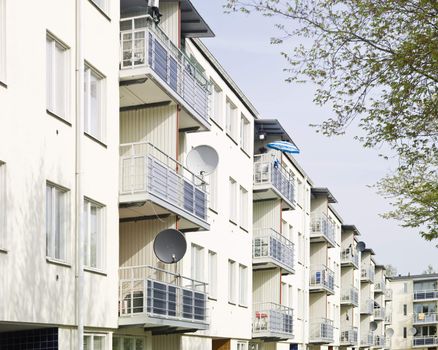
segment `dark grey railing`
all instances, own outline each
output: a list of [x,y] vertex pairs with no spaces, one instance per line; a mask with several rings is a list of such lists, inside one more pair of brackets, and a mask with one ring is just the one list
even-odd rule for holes
[[328,268],[324,265],[318,265],[314,266],[311,266],[310,273],[310,289],[316,289],[325,288],[329,291],[333,293],[334,291],[334,281],[335,279],[334,272]]
[[270,302],[263,303],[257,303],[253,305],[253,323],[252,327],[253,337],[283,337],[288,339],[293,337],[293,309],[282,305]]
[[310,329],[310,333],[309,337],[311,342],[325,342],[330,343],[334,341],[334,337],[333,330],[334,330],[333,321],[326,318],[322,318],[311,322]]

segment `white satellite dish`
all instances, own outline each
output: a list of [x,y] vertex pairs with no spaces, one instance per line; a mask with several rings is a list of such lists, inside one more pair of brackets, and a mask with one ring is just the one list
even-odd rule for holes
[[393,336],[394,332],[395,331],[391,328],[388,328],[385,330],[386,336],[391,337]]
[[409,328],[408,332],[410,336],[414,336],[417,332],[417,329],[414,327],[410,327],[412,328]]
[[219,161],[219,157],[217,151],[213,147],[206,145],[201,145],[192,149],[188,154],[186,159],[186,163],[189,170],[200,176],[207,175],[213,173],[217,166]]
[[377,326],[377,322],[373,321],[371,322],[370,322],[369,326],[371,331],[375,331],[376,330],[378,325]]
[[187,249],[187,243],[184,235],[180,231],[173,229],[167,229],[158,233],[154,240],[153,246],[154,252],[158,259],[164,263],[169,264],[175,263],[181,260],[185,254]]

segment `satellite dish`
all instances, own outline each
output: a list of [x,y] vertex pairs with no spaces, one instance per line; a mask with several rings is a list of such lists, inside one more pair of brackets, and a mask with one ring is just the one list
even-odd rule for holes
[[180,231],[173,229],[167,229],[158,233],[154,240],[153,246],[154,252],[157,258],[164,263],[169,264],[175,263],[181,260],[185,254],[187,247],[187,243],[184,235]]
[[378,325],[377,326],[377,322],[373,321],[371,322],[370,322],[369,326],[371,331],[375,331],[376,330]]
[[217,151],[213,147],[206,145],[201,145],[192,149],[188,154],[186,160],[187,167],[196,174],[198,174],[202,176],[211,174],[215,170],[217,166],[219,161],[219,157]]
[[357,250],[361,252],[363,252],[365,250],[366,246],[365,242],[361,241],[359,242],[358,242],[357,246]]
[[391,328],[388,328],[385,330],[386,336],[391,337],[393,336],[394,332],[395,331]]
[[410,336],[413,336],[417,333],[417,329],[414,327],[413,327],[409,329],[408,332]]

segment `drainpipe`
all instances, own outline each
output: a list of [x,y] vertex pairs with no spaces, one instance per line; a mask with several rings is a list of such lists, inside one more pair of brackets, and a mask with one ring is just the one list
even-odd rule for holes
[[84,302],[83,294],[84,282],[84,271],[83,266],[84,262],[83,241],[83,206],[82,183],[82,143],[84,112],[84,64],[83,49],[82,45],[83,41],[82,14],[82,0],[76,0],[76,57],[75,64],[76,86],[76,109],[75,148],[75,202],[76,200],[75,214],[76,259],[76,312],[77,334],[77,350],[83,350],[84,328],[83,302]]

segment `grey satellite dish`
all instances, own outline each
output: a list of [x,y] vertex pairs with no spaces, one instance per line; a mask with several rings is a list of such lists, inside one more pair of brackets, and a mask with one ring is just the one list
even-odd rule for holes
[[417,333],[417,329],[414,327],[410,328],[408,331],[409,335],[413,336]]
[[394,332],[395,331],[391,328],[388,328],[385,330],[386,336],[391,337],[393,336]]
[[365,242],[361,241],[359,242],[358,242],[357,246],[357,250],[361,252],[363,252],[365,250],[366,246]]
[[371,322],[370,322],[369,326],[371,331],[375,331],[376,330],[378,325],[377,326],[377,322],[373,321]]
[[167,229],[158,233],[154,240],[153,246],[154,252],[157,258],[164,263],[169,264],[175,263],[181,260],[185,254],[187,249],[187,244],[186,240],[184,236],[180,231],[173,229]]
[[206,175],[213,173],[217,166],[219,161],[219,157],[217,151],[213,147],[206,145],[201,145],[194,148],[188,153],[187,157],[186,162],[188,169],[196,174],[201,176]]

